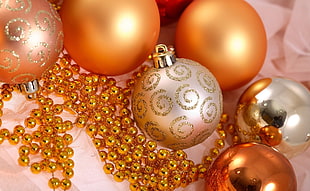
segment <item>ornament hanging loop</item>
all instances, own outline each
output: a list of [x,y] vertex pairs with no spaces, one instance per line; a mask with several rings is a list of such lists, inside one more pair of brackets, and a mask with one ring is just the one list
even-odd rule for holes
[[159,44],[155,46],[155,54],[154,52],[152,56],[154,63],[154,67],[157,68],[163,68],[168,67],[174,64],[176,61],[175,53],[174,48],[170,47],[169,49],[166,45],[163,44]]

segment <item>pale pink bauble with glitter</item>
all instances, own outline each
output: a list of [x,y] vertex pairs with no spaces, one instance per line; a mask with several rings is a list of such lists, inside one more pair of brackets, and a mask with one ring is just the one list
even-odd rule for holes
[[54,64],[63,48],[63,40],[62,23],[58,14],[48,1],[44,0],[23,0],[17,1],[10,0],[6,1],[0,1],[0,82],[15,84],[25,83],[40,78],[45,71],[52,65]]

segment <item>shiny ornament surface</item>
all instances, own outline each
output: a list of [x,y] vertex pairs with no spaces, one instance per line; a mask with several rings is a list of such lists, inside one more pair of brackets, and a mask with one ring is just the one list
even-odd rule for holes
[[290,157],[304,151],[310,144],[310,117],[310,91],[300,83],[286,78],[266,78],[257,81],[250,86],[242,94],[238,103],[235,119],[236,123],[236,130],[241,142],[254,141],[263,143],[274,147],[287,156]]
[[296,191],[297,189],[296,177],[292,166],[286,157],[272,148],[265,145],[252,143],[242,143],[244,144],[235,145],[230,147],[221,153],[210,168],[206,176],[206,191]]
[[222,111],[222,95],[218,83],[214,77],[207,69],[196,62],[186,59],[176,59],[176,62],[171,66],[164,68],[153,68],[148,70],[135,85],[132,97],[133,101],[132,106],[134,116],[139,128],[152,139],[157,141],[159,145],[167,147],[175,150],[188,148],[200,143],[211,135],[219,122]]
[[258,14],[245,0],[198,0],[192,2],[185,10],[179,19],[176,31],[175,45],[178,57],[186,58],[197,61],[209,69],[215,76],[223,90],[230,90],[238,88],[246,84],[257,75],[263,65],[266,54],[267,44],[265,29],[263,24]]
[[61,9],[61,16],[63,23],[65,37],[64,40],[64,46],[76,63],[85,69],[91,72],[108,75],[117,75],[126,73],[131,71],[144,62],[155,46],[159,35],[160,25],[160,19],[158,9],[155,1],[151,0],[103,0],[65,0]]
[[160,15],[160,19],[161,25],[166,25],[171,23],[177,21],[184,10],[193,0],[156,0],[156,4],[157,3]]
[[42,74],[52,65],[54,64],[63,48],[63,40],[62,23],[58,14],[47,0],[21,0],[19,1],[0,1],[0,53],[0,82],[14,84],[25,83],[40,78]]

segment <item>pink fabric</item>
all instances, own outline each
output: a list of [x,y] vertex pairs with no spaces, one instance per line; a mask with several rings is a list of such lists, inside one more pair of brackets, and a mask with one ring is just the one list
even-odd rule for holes
[[[261,78],[265,77],[284,76],[302,82],[310,88],[310,5],[309,0],[247,0],[258,12],[262,18],[266,28],[268,39],[268,51],[266,60],[264,66],[260,72],[251,83]],[[72,132],[74,139],[72,146],[75,152],[73,159],[75,162],[74,170],[75,174],[72,180],[73,185],[71,191],[101,190],[118,191],[129,190],[127,181],[120,183],[115,182],[111,176],[105,174],[102,169],[103,163],[100,161],[96,151],[84,130],[75,128]],[[25,167],[21,167],[17,164],[18,152],[18,147],[12,146],[6,142],[0,146],[0,190],[10,191],[13,190],[20,190],[29,191],[50,190],[47,184],[50,174],[46,174],[42,173],[38,175],[32,174],[29,169]],[[20,94],[14,93],[13,101],[5,102],[4,116],[2,117],[3,123],[2,127],[13,127],[17,124],[23,124],[23,119],[28,115],[30,110],[37,106],[32,102],[26,101]],[[295,170],[298,181],[298,191],[305,191],[309,189],[310,185],[310,148],[307,151],[291,159],[290,160]],[[213,146],[213,140],[218,136],[214,133],[211,137],[201,144],[186,150],[190,159],[198,163],[201,161],[202,156],[208,154],[208,150]],[[231,117],[234,112],[235,106],[240,95],[247,86],[245,86],[239,89],[229,92],[224,92],[225,110]],[[174,29],[175,23],[162,28],[159,43],[173,44]],[[204,181],[200,180],[184,188],[176,189],[178,190],[191,191],[204,190]],[[63,118],[74,120],[75,118],[68,113],[64,113]],[[122,81],[130,76],[130,74],[117,77],[118,81]]]

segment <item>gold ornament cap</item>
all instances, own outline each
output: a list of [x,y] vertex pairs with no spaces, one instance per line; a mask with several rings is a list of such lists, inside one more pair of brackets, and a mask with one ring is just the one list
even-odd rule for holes
[[36,93],[39,89],[39,85],[38,80],[34,80],[29,82],[18,84],[17,83],[16,87],[21,93],[25,94],[25,96],[31,99],[32,98],[34,98]]
[[162,44],[159,44],[155,46],[155,53],[152,54],[152,56],[154,63],[154,67],[157,68],[163,68],[172,66],[176,61],[176,59],[175,52],[173,47],[169,47],[169,49],[166,45]]

